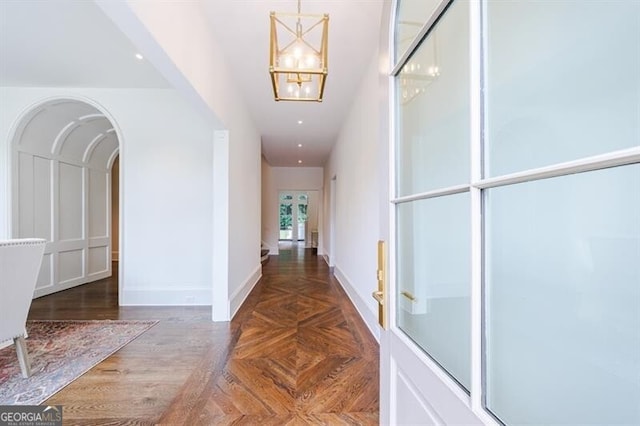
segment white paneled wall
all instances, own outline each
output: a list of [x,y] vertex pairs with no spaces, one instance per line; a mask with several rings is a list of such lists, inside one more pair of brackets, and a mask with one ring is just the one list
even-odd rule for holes
[[75,100],[55,100],[35,107],[23,118],[13,140],[12,150],[13,186],[12,236],[21,238],[32,237],[44,238],[48,241],[35,293],[36,297],[48,294],[111,275],[110,220],[110,167],[113,157],[118,150],[118,141],[110,121],[91,105]]

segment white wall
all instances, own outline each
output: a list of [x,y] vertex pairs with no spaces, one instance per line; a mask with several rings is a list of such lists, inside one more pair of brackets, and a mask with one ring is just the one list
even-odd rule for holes
[[[220,190],[214,193],[214,205],[228,207],[226,216],[229,239],[213,238],[213,252],[228,256],[227,270],[214,270],[214,294],[224,294],[229,303],[225,306],[214,307],[213,316],[215,320],[227,320],[233,315],[261,275],[260,253],[261,151],[260,137],[240,97],[219,45],[207,21],[201,2],[151,2],[130,0],[126,2],[98,1],[100,6],[131,39],[169,81],[197,105],[210,114],[211,120],[219,122],[219,129],[228,131],[227,148],[220,151],[227,155],[226,168],[214,169],[214,179],[228,181],[227,194]],[[215,174],[224,169],[224,176]],[[158,45],[163,52],[158,53]]]
[[122,137],[120,154],[122,210],[121,220],[122,232],[120,260],[121,280],[121,303],[126,304],[211,304],[212,210],[212,152],[213,128],[174,90],[150,89],[133,89],[0,88],[0,189],[0,215],[0,238],[8,237],[7,211],[9,199],[7,195],[8,169],[7,158],[11,127],[29,107],[47,98],[62,96],[78,97],[100,105],[120,131]]
[[[263,157],[262,164],[262,196],[263,200],[262,213],[262,239],[270,251],[270,254],[278,255],[279,225],[279,191],[287,190],[298,191],[305,191],[318,190],[318,210],[320,218],[323,211],[323,168],[319,167],[271,167]],[[319,239],[318,253],[323,253],[322,238]],[[318,223],[321,229],[322,225],[321,218]]]
[[261,210],[261,239],[265,249],[269,249],[271,254],[278,254],[278,248],[277,241],[278,239],[278,207],[276,207],[277,201],[268,202],[273,196],[277,197],[276,185],[274,181],[273,173],[273,169],[268,163],[263,155],[261,161],[261,175],[262,179],[261,192],[262,203]]
[[[362,78],[360,88],[336,142],[324,171],[324,187],[330,188],[331,179],[336,176],[336,212],[334,253],[328,253],[335,268],[334,273],[347,292],[374,335],[379,336],[377,321],[377,304],[371,296],[377,285],[375,272],[377,268],[377,240],[383,239],[381,223],[387,220],[381,213],[380,205],[381,197],[386,197],[386,183],[381,184],[379,167],[383,159],[387,159],[387,154],[380,147],[380,129],[377,125],[382,118],[379,101],[380,89],[377,51]],[[323,230],[324,240],[328,242],[330,237],[330,194],[327,194],[324,211],[325,225]]]

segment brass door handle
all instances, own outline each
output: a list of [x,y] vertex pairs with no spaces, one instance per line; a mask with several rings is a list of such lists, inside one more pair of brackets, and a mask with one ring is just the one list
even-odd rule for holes
[[387,326],[387,317],[388,313],[386,311],[388,308],[384,302],[386,289],[386,254],[384,241],[380,240],[377,246],[377,265],[378,265],[376,273],[377,283],[377,290],[372,293],[373,298],[378,302],[378,320],[380,325],[385,330]]
[[402,291],[400,294],[408,299],[413,302],[416,300],[415,296],[414,296],[410,293],[407,291]]

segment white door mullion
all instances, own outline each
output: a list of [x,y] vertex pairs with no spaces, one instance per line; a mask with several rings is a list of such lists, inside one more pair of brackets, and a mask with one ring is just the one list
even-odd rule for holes
[[414,201],[423,200],[445,196],[449,195],[453,195],[463,193],[469,191],[469,184],[461,184],[463,185],[458,185],[440,189],[399,197],[395,198],[391,200],[392,203],[397,204]]
[[557,164],[523,171],[500,176],[483,179],[474,179],[472,185],[477,188],[486,189],[544,179],[591,171],[637,163],[640,162],[640,146],[626,149]]
[[[470,191],[471,245],[471,386],[470,393],[472,410],[477,413],[482,413],[483,350],[482,345],[482,242],[482,190],[473,186]],[[473,1],[468,3],[470,8],[470,99],[470,176],[472,182],[482,180],[482,132],[483,128],[482,117],[482,78],[481,9],[479,1]]]
[[[388,151],[388,165],[389,169],[388,180],[388,192],[390,197],[389,210],[389,240],[387,246],[387,284],[386,293],[384,296],[387,301],[387,325],[388,329],[396,329],[396,300],[395,295],[397,294],[396,269],[396,258],[395,254],[397,249],[396,207],[393,201],[398,196],[396,172],[397,170],[396,146],[398,142],[397,122],[396,92],[397,89],[395,79],[391,74],[387,80],[389,96],[388,101],[389,119],[388,136],[389,140]],[[397,2],[394,2],[394,11],[397,7]],[[394,51],[391,46],[390,51]]]
[[[472,185],[470,190],[471,206],[471,329],[471,408],[475,415],[486,425],[496,426],[500,424],[495,418],[484,409],[485,354],[484,349],[484,275],[483,255],[484,251],[484,232],[483,189]],[[470,130],[470,174],[471,182],[477,182],[482,180],[484,172],[483,165],[486,160],[484,151],[486,114],[484,94],[484,72],[486,68],[485,55],[485,42],[481,0],[470,1]]]

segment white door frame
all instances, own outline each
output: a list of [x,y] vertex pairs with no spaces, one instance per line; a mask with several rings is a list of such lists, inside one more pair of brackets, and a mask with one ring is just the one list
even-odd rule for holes
[[[396,133],[395,76],[452,0],[442,0],[404,54],[394,62],[393,36],[395,32],[395,16],[398,1],[394,0],[389,17],[389,29],[387,41],[390,73],[386,83],[388,92],[389,187],[390,201],[388,205],[389,230],[388,253],[388,283],[385,302],[389,308],[388,317],[388,330],[382,330],[380,339],[381,395],[380,419],[382,424],[398,424],[398,414],[414,411],[419,416],[412,420],[425,424],[483,424],[498,425],[491,416],[474,410],[477,405],[481,405],[480,393],[473,392],[473,399],[433,360],[426,354],[397,326],[396,319],[397,268],[396,261],[396,205],[400,202],[470,191],[470,185],[455,187],[409,197],[396,197],[396,162],[395,147],[397,138]],[[477,382],[480,371],[476,371],[475,367],[482,364],[474,359],[472,373],[472,391],[482,384]],[[477,16],[472,12],[472,21],[479,17],[479,2],[470,2],[470,9],[477,9]],[[472,330],[482,324],[473,317]],[[480,352],[474,351],[471,357],[480,357]],[[480,313],[473,309],[472,315]],[[479,77],[477,83],[479,88]]]

